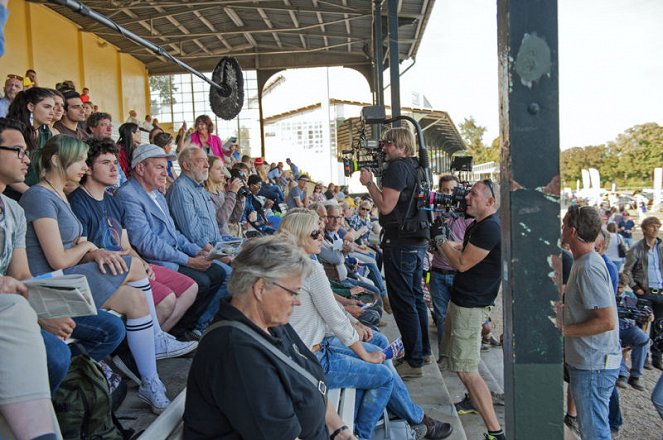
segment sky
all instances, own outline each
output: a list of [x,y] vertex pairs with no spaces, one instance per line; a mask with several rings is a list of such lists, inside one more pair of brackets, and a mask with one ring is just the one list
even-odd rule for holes
[[[563,150],[575,146],[598,145],[611,140],[631,126],[647,122],[663,123],[663,0],[558,0],[560,116],[560,145]],[[488,129],[483,141],[488,144],[498,135],[499,126],[498,103],[497,36],[496,0],[437,0],[416,58],[416,64],[400,79],[403,90],[420,83],[433,85],[422,90],[435,109],[447,111],[457,126],[465,117],[473,116],[478,124]],[[401,69],[411,63],[404,62]]]

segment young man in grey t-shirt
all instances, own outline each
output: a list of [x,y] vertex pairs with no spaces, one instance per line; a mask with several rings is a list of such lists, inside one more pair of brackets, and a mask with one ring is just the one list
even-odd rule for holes
[[616,304],[612,290],[608,271],[601,257],[594,249],[594,243],[600,231],[601,226],[599,212],[591,207],[582,207],[572,206],[564,217],[562,233],[562,242],[568,244],[574,257],[574,262],[566,288],[564,301],[562,333],[565,338],[565,360],[569,371],[571,392],[576,403],[582,439],[603,440],[611,440],[611,435],[608,419],[610,398],[618,376],[621,358],[621,352],[618,333]]

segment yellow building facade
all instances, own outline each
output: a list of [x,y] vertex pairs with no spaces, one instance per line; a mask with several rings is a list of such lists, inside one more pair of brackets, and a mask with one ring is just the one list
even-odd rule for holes
[[59,15],[45,6],[21,0],[10,0],[8,8],[10,13],[5,30],[5,54],[0,60],[0,77],[5,78],[7,74],[23,75],[28,68],[37,71],[39,87],[54,88],[56,83],[71,79],[79,92],[85,87],[89,88],[92,102],[99,107],[99,111],[110,113],[117,125],[127,119],[129,110],[136,110],[139,118],[149,113],[150,99],[148,73],[145,67],[139,60],[128,54],[120,53],[116,47],[92,33],[87,32],[75,23]]

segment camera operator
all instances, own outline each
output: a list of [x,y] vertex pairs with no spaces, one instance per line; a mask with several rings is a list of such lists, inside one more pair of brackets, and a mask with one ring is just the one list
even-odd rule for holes
[[415,138],[407,128],[392,128],[385,133],[382,148],[385,160],[389,164],[382,177],[382,191],[374,184],[372,171],[361,168],[360,182],[367,187],[369,193],[379,211],[379,222],[384,232],[382,243],[384,268],[391,307],[403,341],[405,352],[404,360],[396,367],[402,378],[423,377],[422,367],[425,359],[430,362],[431,352],[428,334],[428,323],[427,308],[424,301],[422,286],[423,263],[429,236],[429,225],[424,211],[412,210],[412,200],[417,187],[417,170],[419,164],[415,154]]
[[437,248],[447,259],[449,263],[456,271],[451,292],[451,301],[448,307],[441,355],[447,356],[450,370],[456,372],[468,391],[470,399],[479,412],[488,430],[487,439],[502,440],[506,438],[494,411],[491,394],[485,382],[478,372],[480,353],[482,323],[488,319],[500,286],[501,276],[501,236],[499,219],[496,213],[499,208],[499,185],[489,180],[476,182],[466,197],[468,215],[474,217],[474,221],[467,229],[462,243],[449,241],[444,231],[435,229],[431,231]]

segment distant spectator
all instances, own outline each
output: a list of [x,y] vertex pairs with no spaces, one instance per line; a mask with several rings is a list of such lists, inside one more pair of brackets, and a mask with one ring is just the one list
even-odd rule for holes
[[83,88],[82,91],[81,96],[81,100],[84,104],[89,102],[90,101],[89,90],[88,88]]
[[86,121],[87,129],[91,137],[99,139],[106,138],[110,138],[112,134],[112,118],[110,114],[102,112],[98,112],[91,115]]
[[[171,154],[172,150],[172,145],[173,139],[171,135],[162,131],[156,134],[153,139],[153,143],[158,146],[164,149],[167,154]],[[167,185],[172,184],[174,180],[178,178],[178,175],[173,166],[173,161],[168,159],[167,166],[167,170],[168,176]]]
[[272,167],[270,169],[268,173],[268,177],[271,182],[277,184],[278,184],[279,179],[282,175],[283,171],[283,166],[284,168],[283,162],[278,162],[278,164],[276,164]]
[[629,248],[632,246],[632,235],[635,225],[634,221],[630,217],[629,211],[624,210],[622,214],[622,220],[618,224],[618,230],[619,234],[623,237],[627,244]]
[[52,135],[62,134],[54,127],[55,123],[61,120],[64,114],[64,95],[60,92],[55,89],[48,89],[53,92],[54,96],[55,105],[54,106],[54,115],[51,124],[49,125]]
[[159,122],[157,118],[153,118],[151,123],[152,123],[153,128],[159,127]]
[[315,185],[313,192],[311,195],[311,202],[318,203],[323,203],[326,199],[323,193],[322,192],[323,186],[322,182],[317,182]]
[[209,116],[205,115],[199,115],[195,121],[195,131],[193,132],[188,140],[189,143],[203,149],[204,152],[208,155],[215,155],[225,161],[223,152],[221,139],[213,133],[214,126]]
[[237,192],[245,183],[239,178],[232,179],[229,171],[223,166],[223,162],[217,156],[208,156],[209,166],[208,178],[205,182],[205,187],[209,194],[216,210],[216,220],[219,232],[223,236],[230,236],[231,234],[228,225],[231,215],[238,203],[237,196]]
[[63,93],[65,99],[64,106],[65,112],[62,119],[53,125],[61,134],[73,137],[79,140],[86,140],[89,136],[79,125],[79,123],[84,123],[86,120],[85,110],[79,94],[74,91],[68,91]]
[[334,195],[334,190],[335,186],[334,183],[329,183],[329,186],[328,184],[327,189],[324,194],[327,200],[330,200],[334,198],[335,194]]
[[131,170],[130,164],[133,156],[133,151],[140,143],[141,135],[138,125],[133,123],[125,123],[118,128],[119,136],[117,143],[120,149],[118,159],[121,168],[126,176],[130,176]]
[[145,119],[141,127],[144,131],[149,132],[154,128],[153,124],[150,122],[152,121],[151,114],[150,116],[149,114],[145,116]]
[[72,91],[76,91],[76,88],[74,83],[70,80],[64,80],[63,82],[59,83],[57,83],[55,88],[64,94],[66,92]]
[[296,187],[292,188],[288,194],[287,201],[288,209],[299,207],[307,207],[309,199],[307,193],[306,186],[309,181],[308,177],[304,176],[300,176],[297,183]]
[[32,87],[38,87],[37,75],[36,71],[32,69],[28,69],[25,74],[24,78],[23,79],[23,84],[24,90],[28,89]]
[[[91,100],[87,102],[83,103],[83,107],[86,120],[88,118],[95,112],[94,107],[94,106]],[[82,125],[84,126],[84,122],[80,122],[79,126]]]
[[157,126],[154,126],[151,131],[150,131],[148,136],[149,142],[150,143],[155,143],[154,141],[156,136],[162,133],[164,133],[164,131],[161,127]]
[[290,158],[288,158],[287,157],[286,162],[290,168],[293,176],[296,180],[298,180],[300,176],[299,168],[292,162]]
[[138,125],[140,124],[139,120],[137,118],[137,112],[134,110],[130,110],[129,112],[129,116],[125,122],[128,123],[132,123]]
[[5,82],[4,91],[4,96],[0,100],[0,117],[5,117],[7,114],[9,106],[19,92],[23,90],[23,82],[22,84],[23,77],[13,74],[8,74]]

